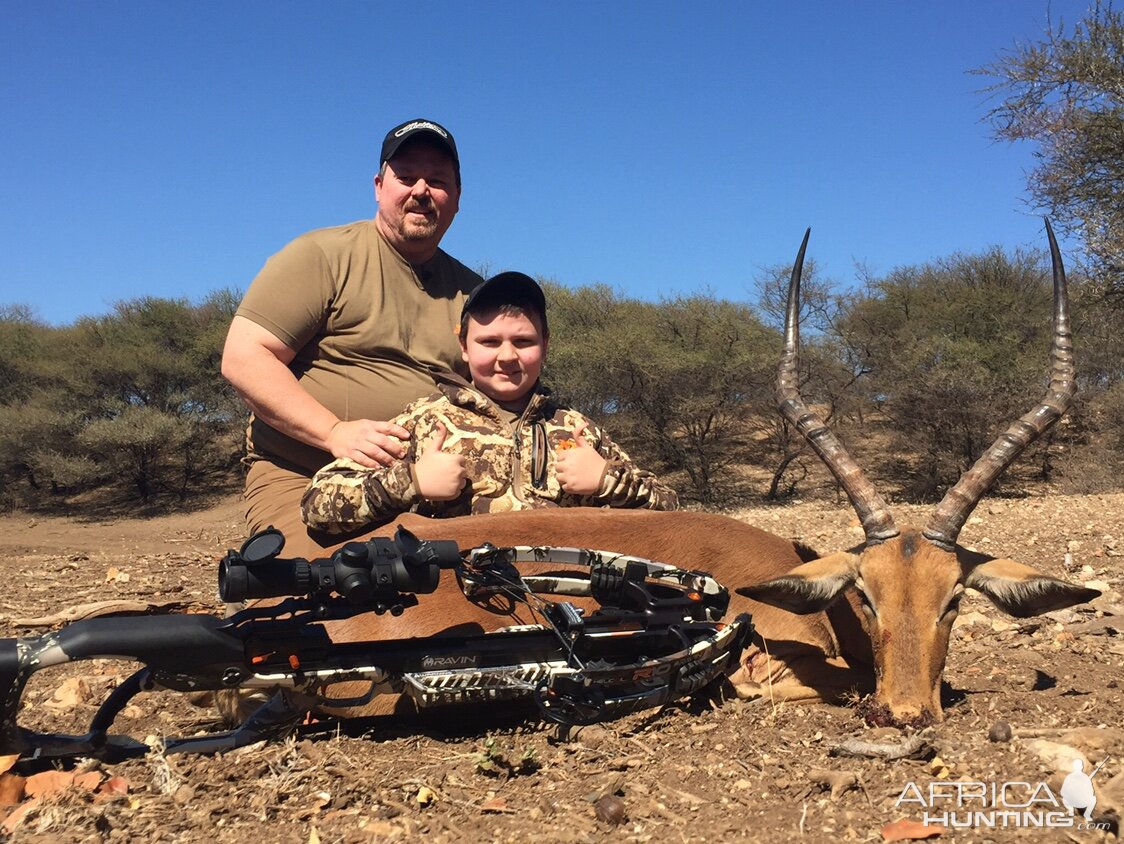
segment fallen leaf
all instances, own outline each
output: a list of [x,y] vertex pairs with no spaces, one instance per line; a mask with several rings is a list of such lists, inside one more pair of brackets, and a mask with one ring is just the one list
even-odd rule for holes
[[940,836],[946,828],[941,825],[929,825],[904,818],[887,824],[882,827],[881,833],[884,841],[894,841],[921,840]]
[[28,777],[25,786],[25,793],[31,797],[40,797],[56,793],[66,789],[73,783],[74,777],[73,773],[52,770],[38,773]]
[[26,778],[9,772],[0,774],[0,806],[13,806],[17,804],[22,800],[24,793]]
[[506,800],[501,797],[494,797],[483,802],[480,806],[481,812],[505,812],[507,808]]
[[415,799],[418,804],[422,806],[427,806],[433,803],[436,799],[436,794],[432,789],[427,786],[421,786],[415,796]]
[[308,840],[308,844],[320,844],[320,838],[317,830],[314,826],[310,830],[310,832]]
[[91,791],[96,790],[102,781],[102,774],[97,771],[88,771],[74,776],[73,783],[75,787]]
[[107,571],[105,582],[111,582],[126,583],[132,578],[127,572],[122,571],[115,566],[111,566]]
[[101,783],[97,788],[94,800],[97,803],[107,802],[120,796],[128,794],[130,783],[126,778],[120,776],[116,776],[108,779]]

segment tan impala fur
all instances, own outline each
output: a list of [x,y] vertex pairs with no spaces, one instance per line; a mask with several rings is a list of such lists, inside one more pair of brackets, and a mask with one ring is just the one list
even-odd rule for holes
[[[1041,404],[1010,427],[948,493],[923,531],[896,527],[886,505],[829,430],[803,402],[797,388],[799,281],[807,234],[793,271],[777,396],[782,414],[807,438],[849,496],[867,535],[862,546],[803,563],[793,543],[730,518],[700,513],[577,509],[528,511],[436,520],[407,515],[371,535],[389,536],[400,523],[424,538],[455,539],[463,549],[488,542],[498,545],[559,545],[620,552],[708,572],[733,592],[729,613],[751,612],[758,635],[730,679],[741,696],[796,700],[835,700],[850,689],[875,693],[861,706],[867,720],[877,723],[922,724],[941,719],[940,686],[953,622],[966,586],[980,591],[1007,613],[1024,617],[1090,600],[1100,593],[1054,578],[1018,563],[974,553],[956,544],[957,534],[981,496],[1021,451],[1064,413],[1074,392],[1064,273],[1048,222],[1055,277],[1055,343],[1050,388]],[[438,592],[420,597],[421,605],[398,618],[368,614],[331,626],[337,641],[430,635],[535,622],[523,607],[487,608],[470,604],[447,575]],[[372,708],[345,711],[354,715],[386,710],[377,697]]]
[[[488,542],[498,546],[545,545],[616,551],[670,563],[682,568],[706,570],[727,588],[784,575],[802,562],[792,543],[737,520],[715,514],[574,508],[479,515],[437,520],[407,514],[370,536],[388,536],[401,524],[423,539],[456,539],[463,549]],[[846,601],[830,612],[803,616],[732,593],[727,617],[750,611],[756,628],[767,636],[769,654],[784,661],[768,665],[761,642],[746,654],[746,662],[757,653],[757,665],[748,667],[734,681],[749,684],[753,676],[772,679],[764,691],[777,699],[834,700],[854,688],[872,688],[869,646],[863,639],[856,614]],[[499,601],[487,606],[469,602],[447,573],[436,593],[419,596],[420,606],[397,618],[369,614],[328,625],[334,641],[488,631],[511,625],[542,622],[523,605]],[[381,713],[393,702],[377,698],[367,708],[346,710],[349,715]],[[356,694],[361,689],[350,683],[345,691],[333,689],[332,697]]]

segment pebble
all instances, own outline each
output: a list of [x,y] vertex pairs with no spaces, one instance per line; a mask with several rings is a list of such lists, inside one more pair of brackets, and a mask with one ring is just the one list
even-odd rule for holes
[[613,825],[618,825],[627,820],[627,814],[623,800],[615,795],[610,794],[599,798],[595,805],[595,814],[598,820]]
[[1073,770],[1073,762],[1076,758],[1081,760],[1086,770],[1090,769],[1088,760],[1080,750],[1065,744],[1041,739],[1037,739],[1026,743],[1025,748],[1040,758],[1044,764],[1053,770],[1069,772]]
[[610,732],[604,728],[597,725],[591,725],[580,728],[573,737],[574,741],[587,748],[596,750],[606,743],[613,736]]
[[988,739],[993,742],[1009,742],[1014,734],[1011,725],[1005,721],[998,721],[991,726],[988,735]]

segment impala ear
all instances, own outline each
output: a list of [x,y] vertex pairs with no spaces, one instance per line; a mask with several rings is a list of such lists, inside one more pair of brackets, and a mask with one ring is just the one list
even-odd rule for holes
[[847,552],[837,552],[826,557],[798,566],[785,575],[763,583],[735,589],[737,593],[763,603],[778,607],[797,614],[808,614],[824,610],[838,599],[845,589],[853,583],[857,575],[858,556]]
[[986,595],[998,608],[1015,617],[1027,617],[1068,607],[1089,601],[1099,596],[1101,592],[1046,575],[1029,566],[1007,559],[995,559],[975,566],[965,578],[965,586],[975,589]]

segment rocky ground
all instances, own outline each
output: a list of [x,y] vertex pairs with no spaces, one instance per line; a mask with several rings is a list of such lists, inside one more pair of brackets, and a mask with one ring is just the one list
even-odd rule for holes
[[[1124,800],[1124,597],[1124,494],[984,501],[960,537],[965,544],[1106,589],[1093,604],[1034,619],[1010,620],[977,595],[965,601],[955,628],[946,675],[946,721],[916,736],[865,727],[851,709],[823,706],[686,703],[565,734],[520,712],[448,712],[422,719],[381,719],[358,725],[318,724],[289,741],[248,748],[219,757],[162,756],[111,765],[85,761],[72,770],[23,780],[10,771],[0,778],[0,817],[10,841],[165,840],[348,842],[422,839],[435,842],[657,842],[881,840],[898,835],[949,841],[1115,841]],[[1,635],[26,636],[57,626],[68,608],[106,600],[161,604],[163,610],[221,612],[214,587],[216,558],[242,540],[238,504],[232,500],[204,512],[146,520],[84,521],[11,515],[0,518]],[[1056,794],[1076,752],[1097,766],[1097,829],[988,829],[978,817],[970,828],[919,829],[894,822],[921,820],[931,785],[947,796],[956,782],[1047,782]],[[72,728],[130,668],[102,660],[38,678],[26,697],[24,719],[39,726]],[[850,547],[861,535],[850,511],[820,501],[739,511],[739,518],[823,550]],[[141,738],[215,728],[210,711],[193,708],[182,695],[164,693],[139,698],[121,716],[118,726]],[[845,755],[848,741],[900,745],[912,739],[923,746],[908,759]],[[924,520],[927,510],[900,506],[897,521]],[[930,811],[957,810],[939,797]]]

